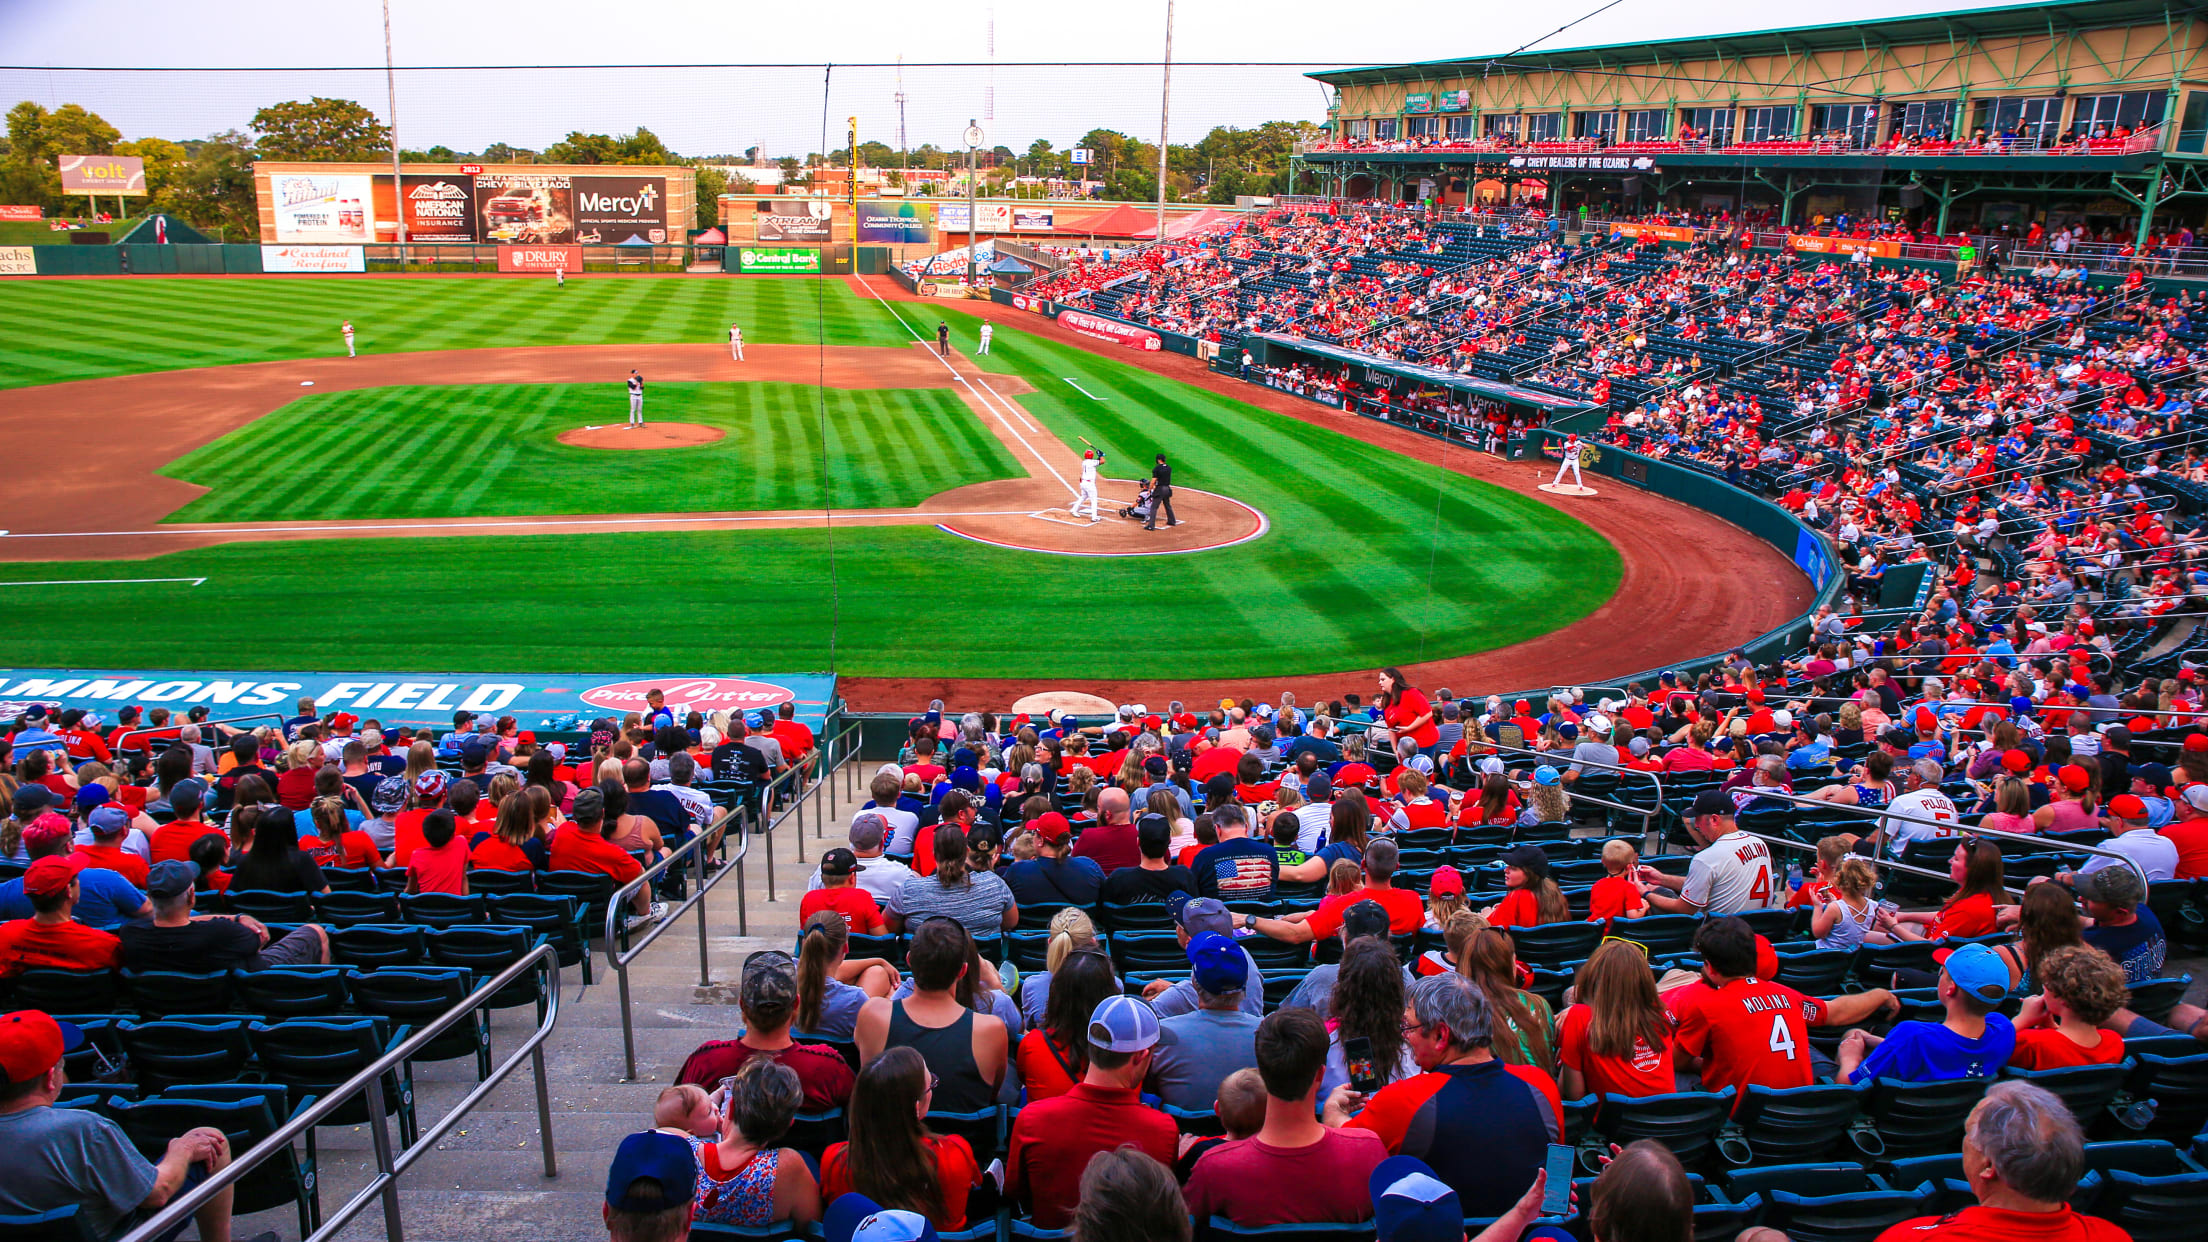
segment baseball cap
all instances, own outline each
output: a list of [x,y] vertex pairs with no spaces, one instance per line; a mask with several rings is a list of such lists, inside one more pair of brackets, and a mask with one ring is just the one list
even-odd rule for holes
[[[605,1198],[607,1206],[617,1211],[656,1212],[687,1204],[696,1193],[697,1161],[687,1140],[654,1130],[632,1134],[622,1140],[609,1168]],[[630,1199],[630,1192],[640,1181],[655,1184],[659,1191],[657,1198]]]
[[605,801],[603,792],[593,787],[586,787],[575,794],[572,800],[570,813],[572,818],[581,821],[597,821],[603,818],[605,807]]
[[764,950],[750,955],[743,968],[739,991],[739,1004],[743,1010],[770,1013],[793,1009],[799,1001],[795,963],[788,953],[778,950]]
[[1152,754],[1143,760],[1143,771],[1150,777],[1164,777],[1170,774],[1170,766],[1164,755]]
[[1981,1001],[1989,1003],[1999,1002],[2009,995],[2011,987],[2008,967],[1999,955],[1985,945],[1973,943],[1961,946],[1947,957],[1943,969],[1959,988]]
[[2127,820],[2137,820],[2144,819],[2147,813],[2143,800],[2135,795],[2125,793],[2112,798],[2108,804],[2109,813],[2115,817]]
[[1089,1043],[1097,1050],[1119,1053],[1131,1053],[1147,1049],[1158,1043],[1161,1033],[1158,1019],[1147,1003],[1130,996],[1117,995],[1105,998],[1093,1011],[1088,1029]]
[[854,1192],[842,1195],[829,1205],[823,1223],[825,1242],[934,1242],[939,1236],[931,1221],[921,1214],[901,1209],[885,1209],[869,1198]]
[[825,877],[845,877],[865,869],[863,865],[859,864],[853,851],[844,847],[829,849],[823,857],[820,866],[821,874]]
[[1391,930],[1388,912],[1377,901],[1367,898],[1353,903],[1343,911],[1340,936],[1344,943],[1368,936],[1387,936]]
[[129,813],[123,807],[103,805],[92,811],[87,821],[94,834],[104,836],[118,834],[128,830],[131,822]]
[[1179,904],[1175,909],[1176,922],[1192,936],[1206,932],[1231,934],[1232,926],[1231,915],[1224,904],[1215,898],[1201,897],[1190,897]]
[[171,787],[167,796],[171,809],[179,816],[187,816],[197,813],[205,801],[206,786],[196,779],[186,779]]
[[1369,1181],[1378,1242],[1461,1242],[1466,1233],[1463,1212],[1456,1192],[1434,1174],[1432,1169],[1414,1156],[1388,1157],[1375,1167]]
[[1062,814],[1054,811],[1044,814],[1031,821],[1028,826],[1036,831],[1044,842],[1054,846],[1062,844],[1071,837],[1071,827]]
[[48,707],[42,703],[32,703],[25,708],[21,714],[23,719],[30,721],[40,721],[47,718],[49,711]]
[[1733,815],[1736,811],[1733,801],[1727,794],[1715,789],[1706,789],[1698,793],[1691,808],[1691,815],[1696,817],[1715,815]]
[[443,771],[436,769],[428,769],[417,776],[413,782],[413,789],[419,796],[432,799],[442,797],[446,791],[448,779]]
[[30,818],[53,802],[53,791],[44,784],[26,783],[17,788],[12,797],[13,814],[20,819]]
[[1634,736],[1628,744],[1628,751],[1636,757],[1644,757],[1649,753],[1651,746],[1649,739],[1642,736]]
[[0,1016],[0,1073],[9,1083],[22,1082],[41,1076],[58,1064],[65,1053],[75,1050],[84,1041],[82,1031],[70,1023],[62,1022],[41,1011],[26,1009]]
[[2001,763],[2005,770],[2016,773],[2028,772],[2033,765],[2032,756],[2022,749],[2010,749],[2003,752]]
[[401,776],[389,776],[376,785],[371,796],[371,805],[377,812],[395,812],[404,809],[409,786]]
[[2080,895],[2086,899],[2117,907],[2135,907],[2147,898],[2146,888],[2139,877],[2130,867],[2119,864],[2101,868],[2084,877],[2079,885]]
[[24,828],[22,836],[24,846],[41,846],[57,840],[68,840],[74,833],[68,820],[58,813],[49,811],[35,816]]
[[1560,782],[1560,774],[1553,766],[1541,765],[1534,770],[1533,779],[1536,784],[1546,786],[1557,786]]
[[887,818],[875,812],[862,812],[854,817],[848,836],[853,847],[871,850],[880,848],[888,836],[889,828]]
[[460,747],[460,752],[464,760],[471,763],[481,761],[487,758],[490,748],[482,737],[472,737]]
[[2165,789],[2174,783],[2173,775],[2170,768],[2164,764],[2150,762],[2134,765],[2130,768],[2131,776],[2148,782],[2149,786],[2158,792]]
[[73,797],[76,808],[80,814],[104,805],[109,801],[109,795],[105,786],[96,782],[90,782],[79,789]]
[[357,716],[349,713],[340,712],[334,714],[331,720],[332,728],[339,731],[351,730],[358,722]]
[[[1145,815],[1137,825],[1138,848],[1148,854],[1155,849],[1160,855],[1171,845],[1171,825],[1163,816]],[[2208,787],[2203,787],[2206,792]]]
[[1466,891],[1465,882],[1460,871],[1452,865],[1444,865],[1436,868],[1429,879],[1429,894],[1453,893],[1461,894]]
[[1200,990],[1214,997],[1243,990],[1247,982],[1249,961],[1243,950],[1229,936],[1207,932],[1192,938],[1186,950],[1192,969],[1192,979]]
[[144,889],[150,896],[166,898],[178,896],[193,887],[200,873],[198,866],[188,860],[170,859],[152,865]]
[[2091,776],[2081,765],[2069,764],[2060,768],[2057,774],[2060,781],[2071,792],[2083,792],[2091,784]]
[[78,869],[67,857],[50,855],[34,862],[22,877],[23,891],[27,896],[49,896],[65,892],[78,876]]
[[1500,854],[1498,860],[1506,866],[1516,867],[1526,871],[1546,874],[1550,869],[1550,861],[1545,851],[1541,847],[1531,844],[1518,844]]
[[2184,801],[2196,811],[2208,811],[2208,785],[2194,784],[2186,787],[2182,794]]

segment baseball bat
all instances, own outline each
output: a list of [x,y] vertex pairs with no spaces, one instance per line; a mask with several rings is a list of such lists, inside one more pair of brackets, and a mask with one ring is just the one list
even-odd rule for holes
[[1083,444],[1093,449],[1096,447],[1093,443],[1087,440],[1085,436],[1077,436]]

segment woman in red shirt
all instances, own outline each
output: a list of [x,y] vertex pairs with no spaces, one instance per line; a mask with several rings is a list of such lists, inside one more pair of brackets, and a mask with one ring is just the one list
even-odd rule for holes
[[1396,735],[1410,737],[1420,749],[1430,757],[1439,743],[1439,734],[1432,707],[1428,698],[1411,685],[1398,668],[1389,667],[1381,670],[1378,679],[1384,720]]
[[517,790],[500,801],[493,831],[475,835],[470,853],[470,865],[477,870],[513,871],[550,870],[549,849],[539,829],[536,803],[527,791]]
[[1043,1021],[1025,1032],[1014,1055],[1030,1104],[1067,1093],[1086,1075],[1089,1018],[1102,1001],[1122,990],[1108,956],[1092,948],[1073,952],[1045,976],[1049,984]]
[[1645,950],[1620,939],[1603,943],[1576,974],[1576,1002],[1561,1014],[1558,1031],[1560,1086],[1566,1099],[1609,1093],[1639,1097],[1671,1093],[1676,1089],[1672,1065],[1672,1024],[1657,994]]
[[276,793],[278,802],[286,808],[295,811],[309,809],[314,799],[316,777],[323,765],[324,757],[320,744],[311,741],[300,741],[292,744],[285,757],[287,766],[277,779]]
[[1880,914],[1879,928],[1900,940],[1937,939],[1948,936],[1986,936],[1997,931],[1995,904],[2006,900],[2002,855],[1997,845],[1988,838],[1964,837],[1951,857],[1950,875],[1960,888],[1937,912],[1906,912],[1890,915]]
[[1503,826],[1514,825],[1520,816],[1519,800],[1507,776],[1499,772],[1484,776],[1477,798],[1468,794],[1461,802],[1456,822],[1458,827]]
[[1548,857],[1539,846],[1523,844],[1511,848],[1500,857],[1505,866],[1504,879],[1509,892],[1505,899],[1482,913],[1492,927],[1503,928],[1567,921],[1570,917],[1569,906],[1550,872]]
[[850,1141],[831,1145],[822,1157],[820,1182],[824,1202],[855,1191],[885,1209],[910,1211],[927,1217],[941,1231],[965,1229],[968,1197],[984,1176],[966,1140],[956,1135],[938,1136],[928,1131],[923,1120],[931,1101],[936,1078],[916,1049],[893,1046],[875,1058],[858,1075],[847,1111]]

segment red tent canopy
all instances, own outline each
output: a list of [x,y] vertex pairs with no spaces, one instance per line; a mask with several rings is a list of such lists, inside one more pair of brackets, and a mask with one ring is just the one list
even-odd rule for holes
[[1155,231],[1156,209],[1146,210],[1122,203],[1102,214],[1085,221],[1067,224],[1062,231],[1100,236],[1131,237],[1143,236]]
[[[1231,223],[1240,218],[1239,214],[1208,207],[1197,213],[1169,219],[1166,226],[1166,238],[1176,240]],[[1150,223],[1132,235],[1138,239],[1148,239],[1156,236],[1155,214],[1150,212]]]

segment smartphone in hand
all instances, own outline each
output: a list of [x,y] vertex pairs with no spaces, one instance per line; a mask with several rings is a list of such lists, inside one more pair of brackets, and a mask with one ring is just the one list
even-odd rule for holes
[[1381,1085],[1380,1077],[1370,1039],[1359,1035],[1346,1040],[1343,1046],[1346,1072],[1350,1086],[1356,1091],[1368,1095],[1378,1090]]
[[1556,1217],[1566,1215],[1570,1206],[1571,1184],[1575,1163],[1576,1148],[1566,1145],[1550,1144],[1547,1149],[1545,1169],[1547,1177],[1541,1209],[1543,1217]]

